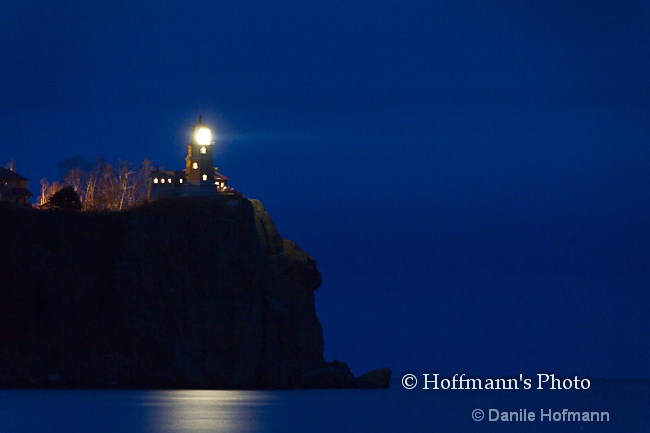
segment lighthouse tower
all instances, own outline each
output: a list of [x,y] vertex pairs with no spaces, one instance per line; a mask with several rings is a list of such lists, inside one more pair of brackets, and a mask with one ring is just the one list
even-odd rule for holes
[[212,132],[208,126],[202,122],[202,118],[200,115],[198,122],[190,128],[191,140],[187,147],[188,149],[186,160],[186,180],[191,185],[204,186],[214,188],[214,162],[212,154],[214,142]]
[[190,129],[190,142],[187,146],[187,155],[185,159],[185,170],[160,170],[157,165],[151,174],[150,198],[155,199],[163,197],[172,197],[225,194],[232,195],[238,193],[233,189],[227,186],[229,178],[220,173],[214,166],[213,152],[214,144],[213,132],[202,120],[200,115],[198,121]]

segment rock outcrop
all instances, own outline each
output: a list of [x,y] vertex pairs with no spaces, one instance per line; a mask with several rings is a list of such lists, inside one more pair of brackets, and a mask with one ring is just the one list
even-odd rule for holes
[[360,386],[343,362],[324,362],[322,329],[314,308],[314,293],[322,281],[314,260],[294,243],[282,237],[259,201],[226,197],[162,200],[121,213],[82,213],[0,208],[0,387],[73,387],[218,388],[223,389]]
[[385,368],[381,368],[373,370],[360,376],[355,379],[355,386],[359,388],[367,389],[371,389],[388,388],[389,386],[391,375],[391,369],[383,367]]

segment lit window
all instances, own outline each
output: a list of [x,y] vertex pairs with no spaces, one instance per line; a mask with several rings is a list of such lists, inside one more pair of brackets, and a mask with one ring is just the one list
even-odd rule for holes
[[158,178],[154,178],[153,183],[156,184],[159,182]]
[[170,183],[172,183],[172,179],[170,178],[168,178],[168,183],[172,184]]
[[207,174],[203,174],[202,179],[203,177],[203,181],[207,181],[208,180],[208,176]]
[[183,179],[179,179],[179,183],[183,184],[181,183],[183,183]]
[[195,162],[192,164],[192,168],[194,169],[198,169],[198,164],[199,163]]
[[206,154],[207,150],[206,147],[201,147],[200,149],[200,153],[202,154]]
[[163,177],[161,180],[161,183],[165,183],[165,179]]

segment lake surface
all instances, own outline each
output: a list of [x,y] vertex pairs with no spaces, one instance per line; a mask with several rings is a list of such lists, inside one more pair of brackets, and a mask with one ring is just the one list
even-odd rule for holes
[[[0,433],[119,433],[294,432],[431,432],[499,431],[608,432],[616,431],[635,432],[650,431],[650,381],[592,381],[591,389],[578,391],[522,390],[480,391],[470,390],[404,390],[397,381],[390,390],[228,391],[105,391],[83,390],[0,390]],[[610,422],[539,421],[540,410],[558,412],[564,409],[575,411],[607,411],[610,415]],[[536,414],[536,421],[489,421],[490,409],[513,412],[523,409]],[[472,420],[472,412],[476,409],[484,410],[485,418],[479,422]]]

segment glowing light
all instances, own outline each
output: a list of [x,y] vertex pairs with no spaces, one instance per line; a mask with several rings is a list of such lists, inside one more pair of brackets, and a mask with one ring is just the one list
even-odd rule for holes
[[142,428],[143,431],[194,432],[207,432],[226,431],[234,433],[242,433],[263,430],[263,415],[267,413],[269,409],[279,404],[275,395],[257,391],[244,392],[240,391],[171,391],[145,392],[140,403],[150,414]]
[[159,182],[158,178],[154,178],[153,183],[156,184]]
[[208,180],[208,176],[207,174],[203,174],[202,179],[203,177],[203,181],[207,181]]
[[161,180],[161,183],[165,183],[165,179],[163,177]]
[[200,153],[202,154],[206,154],[207,152],[207,151],[206,147],[201,147],[200,149]]
[[183,183],[183,179],[179,179],[179,183],[183,184],[181,183]]
[[192,164],[192,168],[194,169],[198,169],[198,164],[199,163],[195,162]]
[[200,145],[207,145],[211,144],[212,139],[212,135],[210,129],[206,127],[199,127],[194,133],[194,141]]

